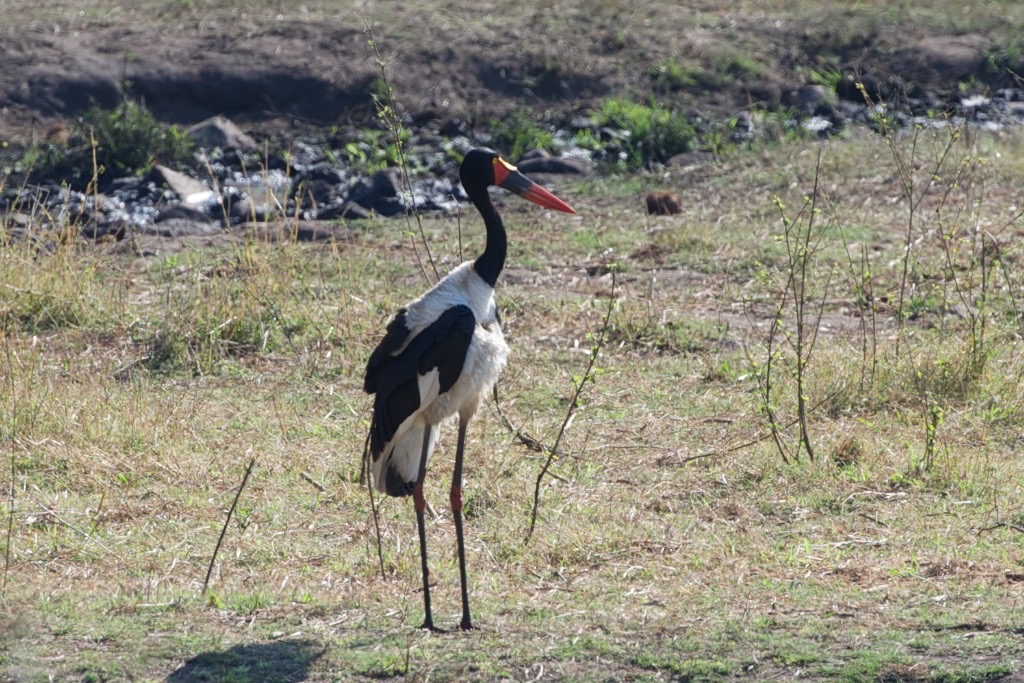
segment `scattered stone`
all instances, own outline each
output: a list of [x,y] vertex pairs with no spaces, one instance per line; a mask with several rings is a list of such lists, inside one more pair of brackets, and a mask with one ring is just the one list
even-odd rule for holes
[[677,154],[669,158],[666,162],[666,166],[670,168],[694,168],[703,166],[714,161],[715,155],[710,152],[692,151],[694,152],[685,152]]
[[33,225],[33,220],[32,216],[24,212],[23,211],[8,211],[0,214],[0,226],[11,230],[18,229],[27,229]]
[[159,185],[165,185],[178,196],[180,200],[188,204],[201,205],[208,203],[216,194],[199,181],[184,174],[156,163],[151,171],[151,179]]
[[165,206],[158,209],[154,218],[154,223],[161,223],[170,220],[186,220],[196,222],[210,222],[210,217],[206,212],[184,204]]
[[652,192],[647,195],[646,200],[647,213],[650,215],[674,215],[682,213],[681,199],[677,194],[668,192]]
[[170,218],[166,220],[137,227],[136,231],[141,234],[173,238],[192,236],[206,236],[220,234],[224,230],[217,224],[209,220],[192,220],[185,218]]
[[303,206],[309,206],[316,207],[329,205],[338,196],[338,186],[320,178],[315,178],[300,186],[301,194],[296,198],[301,200]]
[[520,171],[527,174],[537,174],[541,173],[558,174],[591,175],[594,171],[593,164],[585,159],[578,157],[556,157],[543,150],[535,149],[524,154],[517,164]]
[[[319,146],[310,144],[301,140],[294,140],[290,145],[287,155],[276,155],[276,162],[281,164],[280,169],[291,168],[306,174],[312,167],[320,165],[326,162],[324,150]],[[276,163],[271,167],[278,167]]]
[[346,201],[339,204],[329,206],[318,209],[315,213],[315,219],[326,221],[341,219],[360,220],[370,218],[370,212],[365,208],[353,202]]
[[318,181],[324,182],[332,186],[340,186],[345,184],[349,178],[349,173],[343,168],[329,162],[321,162],[301,171],[302,176],[309,182]]
[[129,225],[128,221],[122,218],[113,218],[115,219],[100,221],[91,221],[81,226],[80,232],[83,237],[98,241],[120,241],[124,239],[127,234],[129,229]]
[[401,188],[401,183],[397,169],[389,168],[378,172],[368,177],[357,180],[350,188],[345,200],[374,211],[383,216],[391,216],[404,213],[408,210],[400,198]]
[[234,188],[228,188],[224,193],[224,203],[226,207],[229,221],[233,224],[236,224],[254,219],[254,213],[252,201],[248,195]]
[[796,92],[796,103],[800,111],[807,115],[821,115],[821,107],[830,108],[832,102],[835,98],[833,92],[823,85],[817,84],[810,84],[802,87]]
[[244,152],[250,152],[258,150],[259,146],[253,138],[244,132],[230,120],[222,116],[215,116],[194,125],[187,129],[187,133],[196,145],[202,148],[232,149]]
[[754,138],[756,129],[755,121],[751,112],[746,110],[741,110],[734,116],[729,137],[730,141],[736,143],[740,143],[748,141]]

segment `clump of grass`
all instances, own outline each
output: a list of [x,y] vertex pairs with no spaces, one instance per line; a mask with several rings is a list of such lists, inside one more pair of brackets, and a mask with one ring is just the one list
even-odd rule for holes
[[494,146],[506,152],[511,160],[516,160],[532,149],[539,149],[554,153],[558,152],[559,148],[554,139],[554,132],[535,120],[527,110],[521,109],[514,112],[505,118],[492,121],[490,129]]
[[39,251],[33,243],[7,245],[0,253],[0,332],[7,333],[21,332],[35,334],[82,329],[93,331],[107,331],[120,325],[124,315],[123,302],[105,292],[117,272],[105,272],[98,260],[91,255],[79,253],[72,245],[56,243],[52,252]]
[[628,302],[623,302],[611,320],[607,332],[607,343],[610,348],[622,348],[641,352],[674,355],[702,352],[722,340],[726,327],[709,322],[676,317],[668,311],[661,312],[649,310],[650,306],[630,306]]
[[94,105],[87,110],[68,137],[66,144],[50,141],[37,144],[26,150],[18,166],[32,177],[44,179],[59,179],[75,190],[84,191],[97,188],[92,185],[98,182],[100,189],[109,180],[127,175],[144,173],[156,162],[172,166],[189,161],[193,145],[184,131],[175,126],[163,126],[143,105],[126,98],[122,103],[113,109],[105,109]]
[[410,129],[398,128],[394,130],[384,130],[373,128],[364,128],[356,133],[355,138],[345,143],[342,153],[347,163],[352,169],[365,174],[374,173],[381,170],[400,166],[404,161],[400,145],[407,144],[411,136]]
[[646,104],[637,103],[623,98],[612,98],[605,101],[594,117],[597,126],[608,126],[621,129],[627,133],[621,143],[620,157],[613,164],[625,170],[634,170],[666,162],[672,155],[692,150],[697,140],[698,132],[686,115],[669,108],[653,99]]
[[[271,252],[249,245],[236,253],[232,263],[221,263],[213,267],[202,261],[177,265],[169,272],[155,273],[165,294],[166,307],[158,317],[138,324],[132,331],[134,339],[146,348],[146,366],[152,371],[164,374],[180,374],[205,375],[218,372],[226,361],[276,352],[300,341],[309,331],[317,335],[309,307],[318,304],[301,298],[309,291],[294,285],[305,278],[305,268],[311,264],[294,261],[288,248],[277,247]],[[179,280],[184,276],[189,282],[185,285]]]
[[650,68],[647,73],[652,80],[656,90],[665,93],[669,93],[695,86],[702,81],[703,76],[700,70],[685,63],[678,61],[674,56],[663,62]]

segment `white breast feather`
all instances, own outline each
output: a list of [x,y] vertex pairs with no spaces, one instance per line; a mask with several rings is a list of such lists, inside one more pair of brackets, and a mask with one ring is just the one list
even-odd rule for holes
[[[402,423],[381,457],[375,463],[375,479],[380,489],[384,490],[386,467],[394,468],[405,481],[416,481],[424,431],[428,424],[436,425],[457,413],[464,419],[468,419],[476,412],[484,397],[496,382],[507,361],[509,350],[498,322],[492,288],[478,276],[468,261],[460,265],[430,290],[406,307],[406,323],[410,331],[406,345],[448,309],[460,305],[469,306],[478,322],[459,378],[446,394],[439,394],[439,374],[436,369],[418,377],[420,409]],[[434,427],[427,454],[429,460],[438,439],[439,429]]]

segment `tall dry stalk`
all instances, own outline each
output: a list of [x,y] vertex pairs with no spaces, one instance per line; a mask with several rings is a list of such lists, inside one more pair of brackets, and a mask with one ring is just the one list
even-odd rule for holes
[[536,478],[530,522],[524,545],[530,542],[535,528],[539,509],[541,489],[543,482],[559,452],[559,447],[563,438],[579,407],[584,388],[596,378],[596,363],[607,339],[611,315],[614,309],[616,294],[616,270],[613,266],[611,270],[612,281],[607,309],[598,332],[598,337],[590,352],[587,366],[579,381],[574,380],[574,391],[554,442],[550,448],[545,448],[546,459]]
[[[823,237],[819,224],[820,180],[822,172],[822,152],[819,147],[814,174],[813,189],[798,212],[791,216],[780,197],[773,198],[783,227],[781,238],[786,254],[785,263],[778,274],[765,273],[765,279],[776,302],[765,341],[765,361],[759,365],[748,356],[754,367],[762,409],[767,417],[769,430],[783,460],[798,459],[802,450],[812,462],[816,458],[809,425],[808,372],[818,337],[827,294],[831,287],[832,269],[828,269],[823,282],[819,284],[818,255]],[[795,387],[798,434],[796,452],[788,453],[779,426],[774,376],[776,366],[787,354],[790,358]],[[789,355],[783,351],[788,346]]]
[[231,506],[226,516],[225,521],[212,554],[202,588],[201,595],[205,595],[207,591],[209,583],[218,553],[225,537],[230,522],[242,493],[256,464],[256,458],[252,458],[247,466],[240,484],[237,490]]
[[409,201],[411,211],[406,212],[405,216],[410,235],[412,232],[411,219],[415,219],[420,245],[422,246],[434,276],[433,281],[428,277],[425,266],[420,255],[417,243],[414,239],[412,245],[422,273],[429,285],[441,279],[438,269],[428,243],[419,210],[416,206],[402,139],[403,127],[398,103],[390,80],[387,63],[380,51],[377,41],[374,36],[371,23],[363,16],[364,33],[367,37],[368,45],[373,54],[384,93],[383,98],[373,95],[378,117],[388,131],[396,150],[399,170],[404,190]]

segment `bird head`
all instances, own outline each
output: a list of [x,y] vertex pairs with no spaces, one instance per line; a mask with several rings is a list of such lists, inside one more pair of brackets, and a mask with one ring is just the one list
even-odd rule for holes
[[471,187],[494,185],[509,190],[542,207],[575,214],[575,210],[552,193],[527,177],[495,151],[484,148],[476,148],[467,153],[460,167],[460,180],[469,193]]

